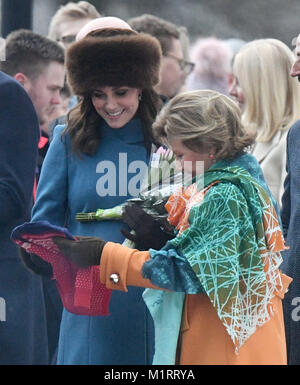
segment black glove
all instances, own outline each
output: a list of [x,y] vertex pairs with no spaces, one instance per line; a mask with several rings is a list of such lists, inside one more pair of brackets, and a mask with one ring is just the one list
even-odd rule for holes
[[78,236],[76,240],[70,240],[66,238],[58,237],[53,237],[53,241],[58,247],[61,253],[67,258],[71,261],[75,263],[78,267],[85,268],[95,265],[99,265],[102,251],[106,243],[102,238],[94,237],[88,237]]
[[128,224],[131,229],[134,230],[135,234],[132,234],[125,229],[121,229],[121,233],[127,238],[135,243],[135,247],[140,250],[148,250],[151,248],[158,250],[164,246],[168,240],[172,239],[176,236],[171,232],[164,230],[159,222],[150,215],[145,212],[139,205],[135,204],[129,205],[125,208],[122,218],[124,222]]
[[37,255],[32,253],[28,253],[24,248],[19,247],[19,254],[21,259],[23,263],[28,269],[36,274],[44,276],[48,278],[52,278],[53,272],[51,264],[45,261]]

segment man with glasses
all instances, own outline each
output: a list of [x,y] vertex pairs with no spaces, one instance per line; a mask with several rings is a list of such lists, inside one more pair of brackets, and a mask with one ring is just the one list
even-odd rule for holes
[[173,97],[180,92],[184,85],[187,75],[191,73],[195,64],[185,60],[182,45],[180,39],[180,28],[173,24],[161,18],[147,14],[143,15],[135,18],[131,18],[128,22],[134,30],[152,35],[157,38],[161,45],[163,57],[162,59],[160,77],[160,81],[155,90],[164,98],[168,99]]
[[[65,49],[66,49],[75,41],[77,33],[81,30],[82,27],[92,20],[101,17],[100,13],[97,10],[92,4],[86,1],[79,1],[78,3],[72,2],[60,6],[50,21],[48,33],[49,38],[57,42]],[[51,122],[48,122],[48,130],[49,140],[51,140],[54,128],[60,124],[64,124],[66,120],[66,114],[53,119]],[[72,108],[77,104],[77,96],[70,94],[68,110]]]
[[86,1],[81,1],[77,3],[70,2],[65,5],[61,6],[52,18],[50,22],[49,28],[48,37],[60,43],[64,48],[68,48],[71,43],[75,41],[76,36],[80,29],[91,20],[98,18],[101,16],[93,5]]

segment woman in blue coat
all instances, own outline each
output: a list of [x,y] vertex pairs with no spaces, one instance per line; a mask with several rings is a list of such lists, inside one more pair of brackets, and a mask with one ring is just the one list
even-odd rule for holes
[[[87,236],[100,236],[108,241],[121,242],[125,239],[119,231],[126,226],[123,222],[113,221],[81,223],[75,220],[76,213],[94,211],[98,208],[109,208],[120,204],[133,196],[133,181],[138,179],[138,171],[134,167],[148,162],[153,141],[151,130],[151,126],[160,104],[158,95],[153,91],[153,87],[158,81],[159,68],[161,55],[159,45],[151,36],[138,34],[120,19],[105,17],[97,20],[97,30],[80,37],[67,52],[67,65],[68,79],[75,94],[80,97],[80,102],[69,114],[66,126],[57,126],[41,172],[36,201],[32,214],[32,222],[45,220],[55,225],[68,227],[71,233]],[[132,287],[127,294],[119,292],[112,293],[109,309],[110,316],[84,316],[73,314],[64,309],[61,324],[58,352],[58,364],[101,364],[105,365],[148,364],[152,362],[153,348],[153,327],[151,317],[142,299],[142,289]]]

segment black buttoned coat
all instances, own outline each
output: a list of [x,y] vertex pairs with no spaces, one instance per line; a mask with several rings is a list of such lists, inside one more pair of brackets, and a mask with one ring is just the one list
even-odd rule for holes
[[290,248],[283,253],[283,261],[282,268],[283,272],[290,276],[293,280],[286,295],[283,303],[284,307],[285,325],[287,342],[288,360],[288,364],[300,364],[300,267],[300,149],[300,119],[291,128],[287,137],[287,174],[284,185],[284,193],[282,199],[282,204],[281,217],[287,246]]
[[37,156],[39,135],[39,125],[33,105],[28,95],[22,86],[12,78],[0,71],[0,365],[7,364],[48,364],[48,353],[45,314],[41,278],[28,271],[21,262],[16,246],[10,239],[10,235],[13,228],[29,220],[32,203],[32,194]]

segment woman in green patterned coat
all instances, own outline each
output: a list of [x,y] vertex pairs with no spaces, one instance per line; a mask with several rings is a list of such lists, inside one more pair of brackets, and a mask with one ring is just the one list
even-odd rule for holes
[[291,279],[280,272],[281,256],[280,252],[285,248],[275,203],[265,183],[261,169],[254,157],[245,151],[254,139],[242,126],[238,106],[226,96],[214,91],[200,90],[181,94],[172,99],[159,115],[153,129],[174,151],[185,172],[191,172],[194,178],[192,184],[173,194],[166,205],[169,222],[176,228],[175,237],[160,250],[139,251],[95,237],[95,242],[60,239],[55,240],[63,253],[81,267],[100,263],[100,279],[108,288],[126,291],[128,286],[145,286],[144,299],[154,319],[156,344],[154,364],[286,364],[286,352],[282,306],[281,302]]

